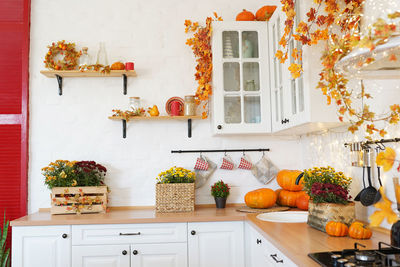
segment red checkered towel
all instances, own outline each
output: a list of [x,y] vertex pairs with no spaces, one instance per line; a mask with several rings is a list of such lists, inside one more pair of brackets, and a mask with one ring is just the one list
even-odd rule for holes
[[238,167],[238,168],[247,170],[251,170],[253,165],[251,162],[249,162],[246,158],[242,157],[240,161],[240,163]]

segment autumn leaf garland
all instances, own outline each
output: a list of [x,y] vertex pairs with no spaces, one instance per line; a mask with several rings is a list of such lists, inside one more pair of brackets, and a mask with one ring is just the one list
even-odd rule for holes
[[[373,51],[376,46],[386,43],[389,37],[398,31],[396,24],[392,22],[387,22],[383,19],[379,19],[373,24],[372,28],[366,36],[361,36],[359,25],[365,0],[313,0],[317,7],[313,7],[307,12],[305,21],[300,21],[295,29],[294,24],[296,13],[295,8],[296,0],[281,0],[282,10],[286,15],[285,30],[278,44],[283,48],[274,55],[283,63],[291,56],[295,59],[301,58],[301,50],[294,49],[290,55],[288,45],[292,38],[304,45],[312,46],[317,44],[321,41],[325,41],[327,46],[321,58],[323,67],[320,73],[320,80],[317,87],[326,97],[328,106],[333,102],[337,105],[339,120],[343,122],[344,116],[348,117],[351,124],[348,130],[354,133],[364,124],[368,140],[372,134],[377,133],[382,137],[388,134],[384,129],[380,129],[374,124],[379,121],[384,121],[390,124],[397,124],[400,117],[400,105],[390,105],[390,111],[378,115],[371,111],[369,106],[365,105],[360,109],[356,109],[353,104],[357,99],[362,101],[373,97],[366,92],[363,84],[361,84],[361,94],[357,94],[352,90],[347,88],[348,80],[345,76],[335,70],[335,64],[342,58],[350,53],[356,47],[366,47]],[[293,63],[288,67],[294,79],[300,77],[303,70],[301,64]],[[364,61],[358,62],[359,66],[372,63],[375,59],[370,57]],[[389,20],[400,18],[400,11],[388,15]],[[397,60],[396,55],[390,55],[390,60]],[[340,35],[334,32],[333,28],[339,29]]]

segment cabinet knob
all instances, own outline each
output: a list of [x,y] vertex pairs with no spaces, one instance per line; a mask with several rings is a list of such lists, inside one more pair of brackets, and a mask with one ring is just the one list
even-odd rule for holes
[[64,233],[63,235],[62,233],[62,238],[66,239],[68,236],[68,235]]
[[289,119],[285,119],[285,123],[289,123]]
[[137,255],[138,253],[138,251],[137,250],[133,250],[133,255]]
[[218,125],[217,128],[219,130],[223,129],[222,128],[222,125]]
[[127,255],[127,251],[125,250],[123,250],[122,253],[123,255]]
[[283,263],[283,259],[279,260],[277,258],[277,254],[272,254],[270,255],[276,263]]
[[192,230],[191,233],[191,235],[195,235],[196,233],[196,231]]
[[263,242],[259,239],[257,239],[257,244],[259,244]]
[[284,124],[286,122],[283,120],[281,120],[281,124]]

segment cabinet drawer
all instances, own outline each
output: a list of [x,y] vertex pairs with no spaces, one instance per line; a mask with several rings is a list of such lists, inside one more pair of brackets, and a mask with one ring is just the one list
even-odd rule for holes
[[153,223],[147,223],[145,224],[121,224],[99,225],[80,225],[72,226],[72,245],[87,245],[110,244],[141,243],[187,242],[187,223],[163,223],[159,224]]

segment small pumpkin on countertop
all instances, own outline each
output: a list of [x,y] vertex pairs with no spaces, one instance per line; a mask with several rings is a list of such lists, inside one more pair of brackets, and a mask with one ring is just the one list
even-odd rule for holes
[[236,17],[236,21],[254,21],[255,19],[255,17],[253,13],[249,11],[248,11],[245,9],[243,9],[243,11],[239,13]]
[[[296,202],[296,207],[302,210],[308,210],[309,203],[310,197],[310,196],[305,193],[306,194],[301,194],[301,195],[297,197]],[[302,190],[301,192],[303,192]]]
[[363,223],[359,222],[354,222],[350,225],[349,230],[349,235],[351,238],[358,239],[367,239],[371,238],[372,234],[372,233],[371,229],[367,228]]
[[300,180],[300,184],[296,185],[295,182],[297,178],[302,172],[298,170],[283,170],[279,171],[276,178],[278,183],[283,189],[291,191],[299,191],[303,190],[303,180]]
[[268,21],[273,14],[277,7],[278,6],[262,6],[256,13],[256,20],[259,21]]
[[304,194],[307,194],[303,191],[298,191],[298,192],[286,190],[284,189],[279,189],[275,191],[277,195],[277,203],[282,206],[295,207],[297,207],[296,203],[298,198]]
[[347,225],[341,222],[329,221],[326,225],[325,229],[327,234],[331,236],[342,237],[347,236],[349,231],[349,229]]
[[260,189],[255,190],[248,192],[245,196],[245,202],[248,207],[253,208],[263,209],[264,208],[269,208],[275,205],[277,198],[276,192],[271,189],[267,188],[262,188]]
[[111,70],[123,70],[125,69],[125,65],[123,63],[119,62],[114,62],[111,66]]

